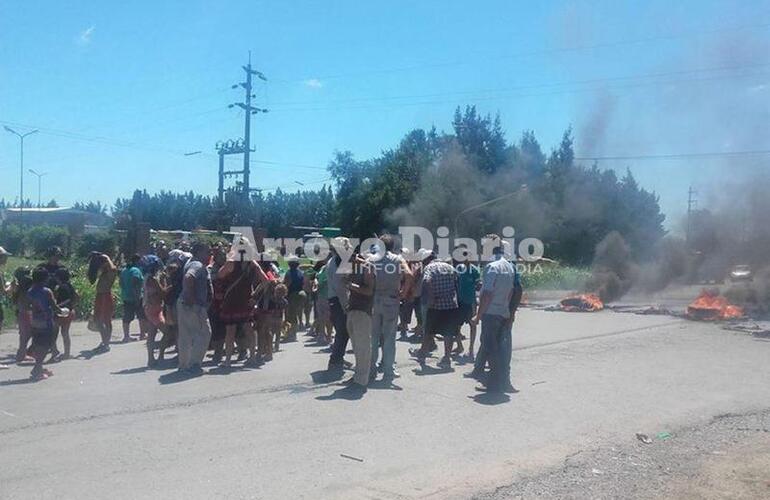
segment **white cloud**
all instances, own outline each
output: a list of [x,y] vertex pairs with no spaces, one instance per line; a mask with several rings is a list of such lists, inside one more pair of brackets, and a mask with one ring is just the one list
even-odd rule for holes
[[312,79],[305,80],[304,83],[305,86],[318,89],[323,87],[323,83],[319,80],[315,78],[310,78]]
[[92,25],[80,33],[77,39],[78,44],[82,45],[86,45],[90,44],[96,27]]

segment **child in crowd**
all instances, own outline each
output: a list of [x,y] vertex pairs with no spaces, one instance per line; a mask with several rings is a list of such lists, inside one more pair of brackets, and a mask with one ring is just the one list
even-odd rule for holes
[[[144,314],[148,329],[147,340],[148,367],[154,367],[158,360],[155,359],[154,352],[156,344],[156,336],[159,331],[164,332],[166,329],[166,322],[164,312],[164,297],[167,291],[164,280],[159,275],[162,267],[162,263],[158,257],[150,255],[146,257],[155,257],[146,259],[143,263],[142,270],[145,274],[145,279],[143,287],[143,300]],[[159,360],[163,358],[165,347],[162,339],[159,354]]]
[[18,320],[19,340],[19,345],[16,357],[16,362],[20,363],[28,357],[27,351],[30,338],[30,331],[31,327],[30,322],[29,309],[27,303],[27,293],[32,283],[29,267],[18,267],[14,273],[14,281],[11,286],[11,296]]
[[[71,324],[75,316],[75,307],[78,305],[80,298],[71,282],[71,276],[69,270],[61,266],[55,273],[57,285],[54,293],[57,304],[64,314],[56,318],[54,335],[52,360],[62,360],[71,358],[71,340],[69,332]],[[63,342],[63,354],[60,355],[57,346],[57,339],[60,334]]]
[[274,345],[274,349],[276,352],[280,350],[280,345],[285,313],[289,305],[287,297],[288,293],[288,288],[284,283],[280,283],[275,286],[273,295],[268,304],[267,312],[268,316],[268,326]]
[[28,307],[30,314],[30,336],[32,340],[30,350],[35,362],[31,375],[32,379],[36,381],[43,380],[53,375],[51,371],[43,368],[43,360],[52,347],[54,339],[54,315],[61,313],[51,289],[46,286],[49,276],[48,272],[45,268],[39,267],[32,272],[32,284],[26,294]]

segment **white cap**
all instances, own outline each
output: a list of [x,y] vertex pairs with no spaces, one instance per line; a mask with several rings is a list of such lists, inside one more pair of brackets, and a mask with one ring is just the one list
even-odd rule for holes
[[421,248],[416,252],[415,256],[415,260],[418,261],[422,261],[429,257],[433,252],[432,251],[425,248]]
[[11,256],[12,254],[4,249],[4,247],[0,246],[0,256]]
[[337,237],[336,237],[331,240],[333,249],[334,248],[343,248],[347,250],[351,247],[350,241],[347,237],[339,236]]

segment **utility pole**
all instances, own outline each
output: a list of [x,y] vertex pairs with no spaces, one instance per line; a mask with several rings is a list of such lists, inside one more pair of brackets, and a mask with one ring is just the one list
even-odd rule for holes
[[224,171],[224,162],[225,156],[244,153],[245,147],[243,140],[239,139],[234,141],[232,140],[218,142],[215,147],[219,156],[218,194],[220,203],[224,203],[224,181],[225,177],[241,175],[243,174],[243,170],[229,171]]
[[38,177],[38,201],[37,206],[39,210],[42,206],[41,201],[41,178],[49,174],[45,172],[39,173],[33,169],[29,169],[28,172]]
[[24,134],[21,134],[8,126],[4,126],[5,130],[19,137],[20,141],[20,201],[19,210],[20,208],[19,217],[21,223],[23,221],[24,189],[24,138],[30,135],[37,133],[37,129],[31,131]]
[[689,248],[691,238],[692,222],[692,214],[697,203],[697,200],[694,196],[697,195],[697,191],[696,191],[690,186],[688,190],[688,207],[687,211],[686,234],[686,243]]
[[268,79],[259,71],[252,68],[251,61],[251,54],[249,51],[249,57],[248,64],[242,67],[246,74],[246,81],[232,86],[233,90],[239,86],[245,90],[245,102],[236,103],[229,105],[230,109],[236,106],[244,110],[245,115],[244,132],[243,142],[244,146],[243,153],[244,157],[242,175],[242,193],[245,198],[248,199],[252,190],[250,186],[250,152],[254,151],[250,145],[251,114],[268,113],[267,109],[252,106],[252,100],[255,96],[252,92],[252,81],[253,75],[264,81]]

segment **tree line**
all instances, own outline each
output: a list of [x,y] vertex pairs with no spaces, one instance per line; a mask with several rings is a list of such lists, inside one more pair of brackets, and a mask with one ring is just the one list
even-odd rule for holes
[[[396,146],[371,159],[357,160],[350,151],[337,151],[329,164],[330,183],[316,190],[257,192],[247,200],[229,191],[222,204],[217,197],[191,193],[135,191],[131,197],[118,199],[110,209],[117,229],[126,229],[136,222],[145,222],[155,229],[205,229],[226,230],[232,225],[260,223],[273,236],[292,225],[341,227],[343,234],[365,237],[396,229],[400,224],[418,225],[432,229],[443,225],[467,237],[478,237],[507,225],[515,227],[518,237],[538,237],[545,243],[547,256],[574,264],[590,264],[596,244],[611,231],[621,232],[637,259],[664,236],[663,220],[656,194],[640,187],[629,170],[619,178],[613,170],[600,170],[596,165],[584,166],[575,162],[571,130],[565,131],[559,145],[546,154],[531,131],[524,131],[517,141],[507,140],[498,116],[481,115],[474,106],[456,109],[450,132],[416,129],[408,132]],[[81,203],[75,208],[103,213],[108,209],[100,203]],[[475,210],[468,208],[498,197],[500,201]]]

